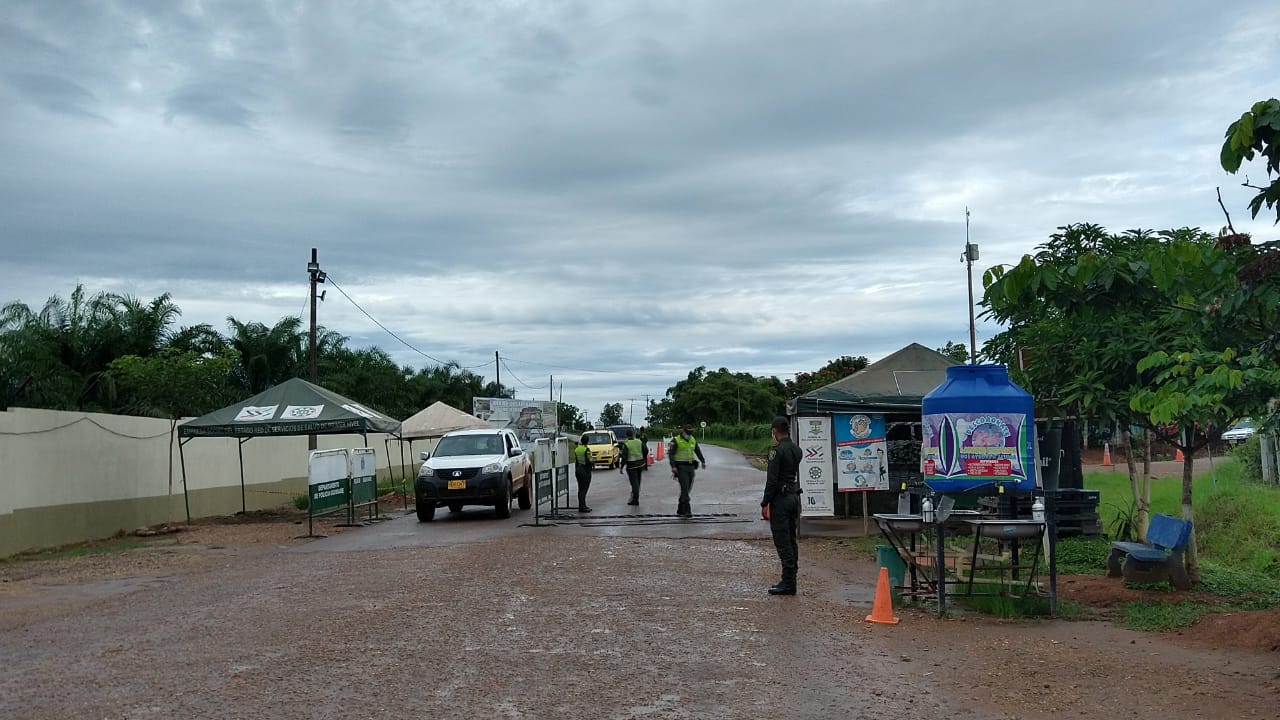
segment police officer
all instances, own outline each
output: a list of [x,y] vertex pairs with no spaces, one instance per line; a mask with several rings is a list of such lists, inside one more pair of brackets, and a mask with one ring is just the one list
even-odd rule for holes
[[588,446],[587,437],[584,433],[574,450],[575,466],[575,476],[578,486],[579,512],[590,512],[591,508],[586,506],[586,497],[591,481],[593,465]]
[[645,441],[637,437],[634,429],[627,429],[626,438],[622,445],[623,451],[623,462],[630,483],[631,491],[630,498],[626,505],[637,506],[641,482],[641,475],[647,468],[648,447]]
[[800,512],[798,473],[802,456],[800,450],[790,437],[790,425],[786,417],[778,416],[772,422],[771,431],[775,444],[768,454],[768,467],[761,508],[762,518],[769,521],[774,543],[778,553],[782,569],[782,580],[767,591],[772,595],[795,595],[798,566],[797,526]]
[[691,434],[692,426],[685,424],[680,435],[676,436],[668,449],[671,467],[679,484],[680,492],[678,503],[677,516],[691,517],[690,493],[698,463],[701,462],[702,468],[706,467],[705,459],[696,440]]

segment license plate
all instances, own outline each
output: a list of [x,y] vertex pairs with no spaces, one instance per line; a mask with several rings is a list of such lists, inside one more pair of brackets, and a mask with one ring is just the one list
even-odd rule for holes
[[467,486],[466,480],[448,480],[447,486],[449,490],[465,490]]

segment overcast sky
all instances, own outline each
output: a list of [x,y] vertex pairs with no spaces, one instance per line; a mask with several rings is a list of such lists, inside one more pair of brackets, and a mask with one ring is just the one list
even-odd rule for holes
[[[549,374],[594,419],[605,402],[660,395],[697,365],[785,377],[847,354],[880,358],[912,341],[936,347],[968,336],[963,248],[967,205],[982,268],[1017,260],[1066,222],[1097,222],[1113,229],[1224,225],[1213,190],[1219,185],[1236,226],[1267,240],[1280,235],[1270,222],[1248,223],[1246,190],[1216,162],[1223,131],[1255,101],[1280,94],[1280,2],[984,2],[860,0],[791,3],[712,0],[657,2],[304,2],[0,0],[0,300],[37,304],[76,285],[150,298],[170,291],[189,324],[207,322],[225,331],[227,315],[269,323],[304,310],[310,247],[319,248],[321,266],[367,312],[425,354],[492,374],[495,349],[508,362],[501,379],[527,397],[547,398]],[[329,285],[319,322],[414,367],[434,363],[388,336]],[[979,343],[999,329],[980,323]]]

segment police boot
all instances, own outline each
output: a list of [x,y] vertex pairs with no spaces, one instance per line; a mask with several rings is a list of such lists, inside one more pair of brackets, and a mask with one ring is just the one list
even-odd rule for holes
[[796,580],[794,575],[788,574],[784,574],[782,580],[777,584],[769,588],[769,594],[774,595],[795,595],[797,592]]

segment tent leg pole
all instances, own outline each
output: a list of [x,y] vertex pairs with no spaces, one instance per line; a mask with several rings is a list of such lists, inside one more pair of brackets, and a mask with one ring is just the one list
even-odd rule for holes
[[179,450],[182,475],[184,498],[184,504],[186,515],[186,520],[188,524],[191,522],[191,514],[189,502],[189,494],[188,490],[184,451],[185,440],[179,440]]
[[247,439],[238,439],[238,449],[239,465],[242,494],[242,509],[241,514],[247,513],[247,508],[244,470],[243,455],[242,448]]
[[403,505],[403,509],[407,512],[407,499],[406,474],[404,448],[404,442],[402,438],[399,443],[399,447],[401,463],[400,466],[401,492]]

